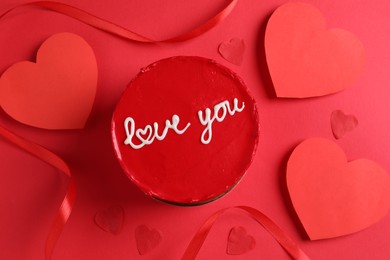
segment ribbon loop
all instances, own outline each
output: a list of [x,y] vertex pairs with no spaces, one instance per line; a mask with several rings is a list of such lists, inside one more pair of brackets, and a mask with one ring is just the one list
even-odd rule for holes
[[290,256],[292,259],[301,260],[311,260],[298,246],[294,241],[290,239],[284,231],[278,226],[268,217],[261,212],[254,208],[247,206],[237,206],[233,207],[222,209],[218,211],[209,217],[200,228],[191,241],[186,250],[181,260],[194,260],[198,254],[212,227],[218,218],[225,212],[229,210],[234,208],[243,210],[251,217],[266,229],[272,236]]
[[102,18],[96,16],[88,12],[73,6],[58,2],[50,1],[40,1],[23,4],[13,7],[1,15],[0,14],[0,19],[2,18],[12,11],[21,7],[38,7],[47,9],[73,18],[93,27],[111,34],[125,39],[131,41],[146,43],[172,43],[185,41],[197,37],[211,29],[223,21],[233,10],[238,1],[239,0],[230,0],[226,7],[222,9],[219,13],[202,24],[180,35],[171,38],[160,40],[153,40],[111,22]]
[[25,151],[63,172],[67,176],[69,177],[69,185],[65,196],[57,213],[57,215],[51,227],[46,241],[45,252],[46,259],[50,259],[56,243],[72,211],[73,205],[75,200],[76,192],[74,181],[69,168],[67,164],[60,157],[48,150],[37,144],[20,137],[4,128],[0,125],[0,136]]

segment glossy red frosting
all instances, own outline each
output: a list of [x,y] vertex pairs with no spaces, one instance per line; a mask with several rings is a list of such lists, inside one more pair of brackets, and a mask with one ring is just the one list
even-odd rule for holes
[[[232,71],[212,60],[199,57],[172,57],[154,63],[143,69],[129,84],[117,105],[112,120],[112,136],[116,154],[127,176],[147,194],[161,200],[178,204],[202,204],[220,197],[236,185],[245,173],[253,158],[258,143],[258,116],[255,103],[242,80]],[[197,111],[203,111],[203,117],[207,107],[211,110],[211,118],[214,113],[214,106],[227,100],[232,110],[234,106],[234,99],[237,99],[237,107],[244,106],[241,112],[237,111],[232,115],[220,109],[218,113],[220,120],[214,120],[211,125],[212,135],[208,144],[202,143],[201,136],[207,126],[202,124]],[[178,130],[186,130],[179,134],[169,127],[164,140],[152,140],[154,123],[158,124],[158,135],[162,135],[167,120],[172,121],[172,115],[176,115],[181,119],[177,125]],[[130,117],[134,121],[133,144],[142,147],[136,149],[124,142],[128,139],[131,127],[127,120],[127,134],[124,121]],[[142,144],[142,139],[152,141],[148,144]],[[138,130],[139,140],[134,132],[141,128],[145,131]],[[149,124],[151,129],[145,128]],[[209,137],[207,132],[204,137]]]

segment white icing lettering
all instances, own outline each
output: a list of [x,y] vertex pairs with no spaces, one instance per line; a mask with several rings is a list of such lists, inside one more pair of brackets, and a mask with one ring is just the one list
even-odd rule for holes
[[228,112],[232,117],[236,112],[242,112],[245,107],[244,101],[243,103],[242,101],[242,106],[238,108],[238,99],[234,97],[233,104],[233,108],[231,108],[229,102],[226,100],[221,102],[214,106],[213,111],[214,109],[214,113],[212,117],[211,114],[211,109],[207,108],[205,110],[205,114],[203,117],[203,111],[199,110],[198,112],[198,116],[201,124],[205,126],[207,126],[206,127],[202,133],[201,138],[201,142],[204,144],[209,144],[212,138],[212,125],[215,120],[219,122],[222,122],[225,118]]
[[[157,122],[155,122],[151,125],[147,125],[143,128],[136,129],[135,122],[132,117],[127,117],[124,122],[124,126],[126,135],[126,138],[123,143],[130,146],[134,149],[138,149],[151,144],[156,140],[160,141],[164,140],[169,130],[172,129],[177,135],[183,135],[191,124],[189,122],[184,128],[180,129],[179,128],[180,119],[178,115],[174,114],[171,120],[165,120],[165,126],[160,135],[159,126]],[[235,113],[242,112],[245,107],[245,103],[243,101],[239,107],[237,98],[234,98],[231,105],[228,100],[223,101],[215,105],[212,110],[208,107],[204,111],[200,110],[198,112],[198,117],[201,124],[205,127],[201,135],[201,142],[204,144],[210,144],[213,135],[212,126],[214,121],[221,122],[225,119],[227,115],[234,116]]]
[[[138,128],[140,129],[135,130],[135,120],[131,117],[127,117],[124,122],[124,126],[126,134],[126,138],[124,142],[125,145],[130,145],[134,149],[140,149],[146,145],[150,145],[156,139],[161,141],[165,138],[167,134],[169,129],[171,129],[178,134],[181,135],[187,130],[191,123],[188,123],[184,128],[180,130],[178,126],[180,119],[178,115],[173,115],[171,121],[166,119],[165,123],[165,127],[161,135],[158,132],[158,123],[156,122],[153,123],[153,128],[151,125],[147,125],[143,128]],[[138,139],[139,143],[134,143],[133,140],[134,136]]]

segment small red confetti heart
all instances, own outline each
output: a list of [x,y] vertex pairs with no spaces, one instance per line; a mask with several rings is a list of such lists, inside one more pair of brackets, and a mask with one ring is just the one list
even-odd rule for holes
[[96,225],[106,232],[109,232],[116,235],[119,234],[122,229],[123,225],[124,217],[124,210],[121,206],[117,205],[114,205],[107,209],[99,211],[95,215],[94,221]]
[[228,42],[222,42],[219,46],[219,52],[223,58],[232,63],[236,65],[241,65],[241,64],[243,60],[243,56],[245,49],[245,44],[243,40],[239,38],[233,38]]
[[146,225],[141,225],[136,228],[135,232],[135,236],[137,248],[140,255],[144,255],[151,251],[158,246],[161,242],[162,238],[161,233],[154,229],[149,229]]
[[232,255],[240,255],[245,253],[255,248],[256,243],[255,239],[251,236],[247,234],[247,232],[244,227],[238,226],[232,228],[229,234],[227,248],[227,254]]
[[355,129],[358,124],[358,121],[354,115],[346,115],[343,111],[339,110],[336,110],[332,112],[331,117],[331,125],[332,131],[336,139],[340,139],[342,137],[347,133]]

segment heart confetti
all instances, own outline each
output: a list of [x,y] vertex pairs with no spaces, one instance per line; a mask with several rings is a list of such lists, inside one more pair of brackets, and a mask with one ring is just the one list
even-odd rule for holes
[[141,225],[136,228],[135,232],[135,236],[137,248],[140,255],[144,255],[156,248],[161,242],[162,241],[162,237],[159,231],[158,231],[154,229],[150,229],[145,225]]
[[332,112],[330,122],[331,120],[331,128],[334,135],[336,139],[341,139],[344,135],[353,130],[357,127],[358,123],[358,122],[357,118],[353,115],[346,115],[343,111],[339,110],[336,110]]
[[245,44],[243,40],[239,38],[233,38],[228,42],[222,42],[219,46],[218,50],[222,57],[228,61],[236,65],[241,65],[242,62],[245,49]]
[[360,40],[349,31],[341,29],[326,29],[326,22],[320,11],[311,5],[304,3],[295,2],[282,5],[273,13],[268,22],[265,35],[265,50],[267,63],[277,97],[298,98],[303,98],[326,95],[340,91],[353,83],[361,73],[365,62],[364,47]]
[[59,33],[48,38],[40,47],[37,54],[36,63],[25,61],[14,64],[4,72],[0,79],[0,105],[4,111],[16,120],[28,125],[46,129],[79,129],[84,127],[91,111],[96,93],[97,81],[97,66],[94,53],[89,44],[79,36],[69,33]]
[[247,232],[245,228],[240,226],[237,226],[232,228],[230,232],[228,237],[227,250],[227,254],[232,255],[240,255],[245,253],[255,248],[256,243],[255,239],[251,236],[247,234]]
[[116,235],[120,233],[123,227],[124,217],[124,210],[121,206],[117,205],[115,205],[108,208],[109,209],[102,210],[96,213],[94,218],[95,224],[105,231]]
[[329,140],[321,138],[312,138],[304,141],[296,147],[289,159],[287,167],[287,186],[294,207],[308,235],[312,240],[336,237],[356,232],[368,227],[375,223],[386,215],[390,207],[390,178],[383,168],[374,162],[366,159],[360,159],[348,162],[343,150],[336,144]]

